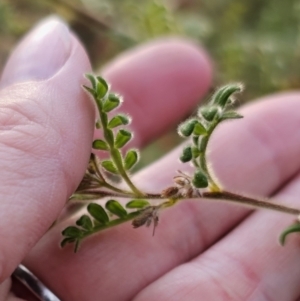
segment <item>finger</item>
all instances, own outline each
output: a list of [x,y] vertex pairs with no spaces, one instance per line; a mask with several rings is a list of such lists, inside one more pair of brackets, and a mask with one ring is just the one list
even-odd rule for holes
[[[250,216],[241,225],[219,242],[196,259],[173,270],[142,292],[135,300],[140,301],[159,298],[163,300],[198,300],[199,296],[207,301],[220,300],[228,301],[237,300],[245,300],[249,301],[264,300],[280,301],[285,300],[296,300],[300,295],[299,281],[300,277],[299,261],[300,263],[299,236],[290,237],[288,243],[284,248],[280,246],[277,241],[279,233],[286,227],[292,223],[291,217],[279,213],[260,211]],[[297,177],[280,192],[275,198],[295,207],[299,205],[300,181],[300,173]]]
[[0,93],[0,140],[1,144],[0,159],[0,192],[1,196],[0,211],[0,280],[5,279],[53,222],[61,210],[68,197],[77,186],[83,175],[89,156],[93,132],[93,125],[94,113],[92,104],[87,98],[81,87],[84,72],[88,71],[90,67],[88,59],[82,47],[62,22],[56,18],[50,18],[42,22],[25,37],[12,54],[2,75],[2,89]]
[[283,93],[266,97],[259,103],[250,104],[241,110],[241,114],[246,116],[243,120],[237,124],[236,122],[229,122],[224,124],[212,138],[211,145],[208,154],[212,169],[226,189],[233,191],[247,193],[261,196],[270,194],[276,191],[299,170],[299,164],[295,160],[299,151],[300,143],[299,137],[296,130],[299,125],[299,117],[298,112],[293,110],[299,108],[299,93],[295,92]]
[[[245,217],[248,211],[224,204],[210,204],[197,201],[183,202],[162,214],[161,223],[155,237],[151,239],[148,229],[132,230],[130,225],[126,224],[104,232],[84,242],[78,254],[72,256],[70,247],[60,251],[57,246],[61,229],[67,225],[67,223],[55,229],[42,239],[26,260],[26,264],[58,293],[62,298],[74,300],[94,300],[96,296],[105,295],[106,300],[130,300],[141,289],[177,265],[188,260],[202,252],[232,228]],[[242,111],[245,116],[245,120],[229,123],[217,131],[210,147],[212,151],[216,146],[217,141],[224,139],[229,145],[234,144],[238,147],[245,142],[249,152],[231,153],[222,148],[220,152],[214,154],[214,158],[221,166],[225,160],[246,168],[248,166],[259,171],[255,174],[251,171],[252,179],[247,174],[248,170],[241,170],[240,177],[255,184],[247,182],[239,187],[235,186],[233,182],[227,181],[228,186],[234,187],[238,190],[266,195],[273,192],[282,183],[295,173],[299,166],[293,162],[298,162],[297,158],[300,150],[300,141],[294,130],[298,125],[299,93],[274,96],[247,107]],[[136,176],[142,186],[147,190],[158,191],[168,185],[176,169],[186,170],[176,160],[179,155],[179,150],[164,158]],[[275,143],[278,133],[291,133],[292,136],[281,135],[281,144]],[[228,178],[234,180],[234,175],[237,171],[229,167]],[[271,175],[275,171],[274,180],[264,182],[267,173]],[[82,283],[82,277],[86,272],[91,282]],[[262,136],[269,140],[267,144],[258,138]],[[222,170],[218,169],[219,180],[223,182],[221,176]],[[58,274],[63,280],[59,282],[55,281]],[[256,151],[256,155],[249,155],[251,149]],[[100,284],[92,288],[93,283]],[[118,282],[118,290],[114,289]],[[275,115],[276,119],[268,118]],[[285,120],[281,124],[278,120]],[[80,286],[80,290],[75,289]]]
[[2,283],[1,282],[0,289],[0,300],[2,301],[6,300],[8,295],[10,291],[11,285],[11,279],[9,278],[7,279]]
[[7,297],[9,298],[4,301],[28,301],[30,300],[26,300],[18,298],[11,294]]
[[153,41],[129,51],[121,55],[103,69],[102,73],[107,80],[112,84],[112,90],[121,94],[124,98],[124,102],[120,110],[125,113],[128,113],[132,118],[132,128],[135,134],[134,146],[140,146],[149,142],[173,126],[193,110],[200,100],[207,92],[211,84],[212,71],[211,64],[208,57],[202,48],[188,41],[173,38]]

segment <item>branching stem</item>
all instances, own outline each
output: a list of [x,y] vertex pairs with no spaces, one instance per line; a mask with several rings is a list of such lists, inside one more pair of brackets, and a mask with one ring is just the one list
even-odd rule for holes
[[270,201],[251,198],[229,192],[223,191],[219,192],[208,192],[203,194],[203,197],[206,198],[213,199],[221,201],[227,201],[247,206],[258,209],[262,208],[289,214],[294,215],[300,215],[300,209],[298,209],[283,205],[270,202]]
[[[192,161],[196,169],[192,177],[181,172],[179,176],[173,178],[174,185],[167,188],[158,194],[142,192],[134,185],[127,171],[138,161],[138,153],[134,150],[129,150],[124,157],[120,149],[129,141],[132,136],[130,132],[120,129],[115,138],[113,130],[116,126],[125,125],[129,122],[124,116],[118,115],[108,121],[108,113],[120,105],[120,99],[113,94],[110,94],[108,85],[103,78],[86,75],[91,82],[93,88],[83,86],[94,97],[99,113],[99,120],[103,131],[104,141],[100,139],[93,142],[93,148],[110,152],[110,160],[101,161],[99,165],[93,154],[88,169],[82,183],[70,199],[81,202],[98,200],[105,197],[110,198],[105,203],[105,208],[97,203],[89,203],[87,207],[87,214],[82,215],[76,222],[76,226],[67,227],[62,233],[65,238],[61,243],[62,247],[68,243],[75,243],[75,250],[77,250],[80,242],[86,237],[108,228],[133,220],[132,225],[136,228],[144,225],[148,226],[153,222],[153,232],[158,222],[158,210],[173,206],[180,201],[195,199],[233,203],[257,209],[266,209],[293,215],[298,218],[300,214],[300,209],[295,208],[281,204],[277,204],[268,200],[253,198],[222,190],[209,169],[206,156],[208,143],[214,130],[223,120],[243,118],[240,114],[228,108],[232,103],[231,95],[242,90],[241,84],[234,84],[221,87],[214,95],[206,107],[199,109],[197,114],[198,118],[192,118],[181,124],[179,128],[179,133],[186,138],[192,135],[193,144],[184,148],[180,159],[183,163]],[[110,172],[121,176],[130,189],[124,190],[107,181],[102,173],[101,167]],[[293,232],[300,232],[299,223],[290,227],[281,235],[281,242],[283,245],[286,235]],[[123,206],[115,198],[132,199]],[[148,200],[158,199],[158,204],[152,205]]]
[[[221,191],[217,192],[204,192],[202,195],[203,198],[208,199],[214,201],[229,202],[238,204],[250,207],[256,209],[262,208],[289,214],[298,216],[300,213],[300,209],[295,208],[280,204],[273,203],[267,200],[263,200],[244,196],[225,191]],[[133,198],[140,199],[159,199],[163,200],[166,199],[159,194],[146,193],[142,196],[138,197],[131,193],[116,193],[109,191],[88,191],[86,195],[94,195],[96,199],[103,197],[127,198],[131,199]],[[169,207],[173,205],[179,201],[188,200],[187,198],[174,198],[169,200],[168,206],[163,207]],[[78,198],[73,198],[79,200],[84,200],[84,197],[79,197],[82,194],[78,194]],[[199,199],[199,197],[188,198],[191,199]],[[91,199],[87,199],[88,201]]]

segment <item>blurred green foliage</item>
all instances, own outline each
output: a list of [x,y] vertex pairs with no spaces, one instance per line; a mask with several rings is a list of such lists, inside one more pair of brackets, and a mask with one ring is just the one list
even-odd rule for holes
[[[160,36],[177,35],[188,37],[202,44],[211,55],[215,63],[215,85],[236,81],[245,82],[246,89],[243,97],[247,100],[269,93],[290,89],[300,88],[300,72],[298,65],[300,58],[300,2],[296,0],[243,0],[145,0],[141,1],[129,0],[47,0],[40,1],[30,0],[0,0],[0,65],[3,65],[10,50],[23,33],[44,16],[55,13],[59,14],[69,22],[72,28],[80,37],[86,46],[95,67],[99,67],[105,62],[124,50],[144,41]],[[161,143],[164,152],[169,148],[169,143]]]
[[[191,38],[202,43],[212,56],[216,64],[216,84],[239,80],[246,83],[246,99],[252,98],[266,93],[293,88],[298,88],[300,81],[300,74],[298,70],[297,63],[300,57],[300,2],[296,0],[267,0],[263,1],[255,0],[242,1],[238,0],[163,0],[156,1],[150,0],[137,1],[133,0],[51,0],[45,1],[26,0],[1,0],[0,5],[1,64],[7,56],[9,50],[20,36],[30,28],[32,24],[50,13],[58,13],[68,20],[87,46],[94,62],[99,66],[121,51],[134,45],[159,36],[172,35],[179,35]],[[89,27],[89,19],[82,19],[82,11],[100,22]]]
[[243,81],[246,85],[245,99],[250,99],[267,93],[289,89],[298,88],[300,84],[300,73],[297,66],[300,55],[300,2],[296,0],[267,0],[263,1],[255,0],[242,1],[238,0],[164,0],[156,1],[146,0],[138,2],[134,0],[108,0],[104,1],[94,0],[82,0],[85,6],[100,15],[107,21],[114,30],[132,38],[137,43],[159,36],[174,34],[192,38],[205,46],[214,59],[216,66],[216,85],[230,81]]

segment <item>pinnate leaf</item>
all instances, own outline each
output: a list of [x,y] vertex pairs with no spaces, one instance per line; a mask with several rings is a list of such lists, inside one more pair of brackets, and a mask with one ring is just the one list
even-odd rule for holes
[[108,145],[104,140],[100,139],[97,139],[93,141],[93,145],[91,146],[95,149],[102,150],[109,150],[109,146]]
[[105,101],[103,105],[103,111],[107,113],[113,110],[119,106],[121,102],[120,98],[117,95],[113,94],[109,94],[108,98]]
[[61,248],[63,248],[66,244],[75,242],[76,240],[76,238],[68,237],[67,237],[63,239],[60,244]]
[[197,170],[194,175],[192,182],[195,187],[198,188],[206,188],[208,185],[208,181],[207,177],[204,172],[200,171],[202,170]]
[[95,91],[96,87],[96,83],[97,81],[95,76],[91,74],[85,74],[85,77],[91,82],[92,86],[92,87]]
[[130,120],[128,116],[121,114],[119,114],[115,116],[109,121],[108,126],[110,128],[114,128],[121,125],[125,125],[129,124]]
[[90,203],[87,208],[87,210],[92,217],[97,221],[102,224],[107,224],[105,223],[109,222],[109,218],[106,212],[103,208],[103,207],[96,203]]
[[70,226],[66,228],[62,231],[62,235],[68,237],[76,238],[81,237],[82,233],[82,232],[83,231],[78,228],[74,226]]
[[181,155],[180,158],[181,162],[185,163],[186,162],[190,162],[188,161],[192,160],[192,150],[191,146],[186,146],[183,150]]
[[181,124],[178,128],[178,132],[181,136],[185,137],[189,137],[193,132],[195,125],[198,121],[195,119],[189,119]]
[[90,94],[94,97],[96,97],[96,93],[95,90],[87,86],[83,85],[83,88]]
[[138,157],[138,152],[135,150],[129,150],[126,154],[124,160],[124,166],[126,170],[130,170],[138,161],[139,155]]
[[77,225],[80,226],[86,230],[91,231],[93,228],[93,224],[91,218],[87,215],[82,215],[76,222]]
[[199,122],[197,122],[197,124],[196,122],[193,130],[193,134],[198,136],[201,135],[205,135],[207,132],[204,126]]
[[241,92],[243,90],[243,86],[239,83],[235,83],[233,84],[226,85],[217,90],[216,92],[213,96],[212,99],[212,103],[213,103],[222,107],[225,107],[229,102],[230,104],[230,96],[235,93],[237,92]]
[[110,172],[114,174],[119,174],[118,170],[115,165],[111,160],[103,160],[102,162],[101,160],[101,165],[105,170]]
[[150,203],[148,201],[140,199],[136,199],[131,201],[126,204],[126,208],[133,209],[139,209],[143,208],[147,206],[150,206]]
[[234,111],[228,111],[223,113],[221,118],[222,120],[231,119],[238,119],[243,118],[243,116]]
[[106,204],[105,206],[108,211],[121,218],[125,217],[127,214],[127,212],[120,203],[115,200],[109,200]]
[[203,117],[208,121],[212,121],[215,117],[218,112],[218,107],[214,106],[207,106],[209,107],[204,107],[200,109],[200,112]]
[[109,89],[107,82],[101,77],[98,76],[97,78],[96,89],[97,96],[100,100],[101,99],[105,97]]

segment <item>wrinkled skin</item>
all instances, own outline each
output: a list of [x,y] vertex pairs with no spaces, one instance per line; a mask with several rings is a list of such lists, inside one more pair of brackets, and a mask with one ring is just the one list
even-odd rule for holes
[[[82,75],[91,69],[86,53],[76,38],[59,19],[50,18],[40,24],[20,42],[4,67],[0,84],[0,197],[0,279],[0,300],[20,300],[10,292],[10,275],[21,261],[39,277],[64,301],[95,301],[201,300],[206,301],[294,301],[300,297],[300,248],[298,235],[291,236],[285,248],[279,246],[277,238],[281,230],[293,221],[293,217],[266,211],[255,211],[231,205],[200,200],[184,201],[161,214],[161,221],[153,239],[150,230],[143,227],[134,231],[129,223],[107,230],[85,241],[78,254],[74,255],[71,246],[59,249],[60,231],[75,220],[64,222],[47,231],[82,178],[89,156],[91,143],[94,135],[94,105],[80,87],[85,81]],[[299,207],[300,185],[299,171],[300,165],[300,93],[295,91],[268,96],[241,108],[244,119],[226,123],[216,130],[209,145],[209,159],[217,177],[227,190],[258,196],[272,196],[287,204]],[[154,41],[123,54],[107,65],[100,72],[112,85],[113,90],[124,95],[125,101],[121,110],[134,118],[131,127],[135,133],[134,145],[141,147],[187,116],[210,88],[212,77],[212,65],[204,50],[189,41],[175,38]],[[189,167],[179,164],[180,147],[132,177],[138,186],[150,192],[157,192],[168,186],[177,168],[186,171]]]

